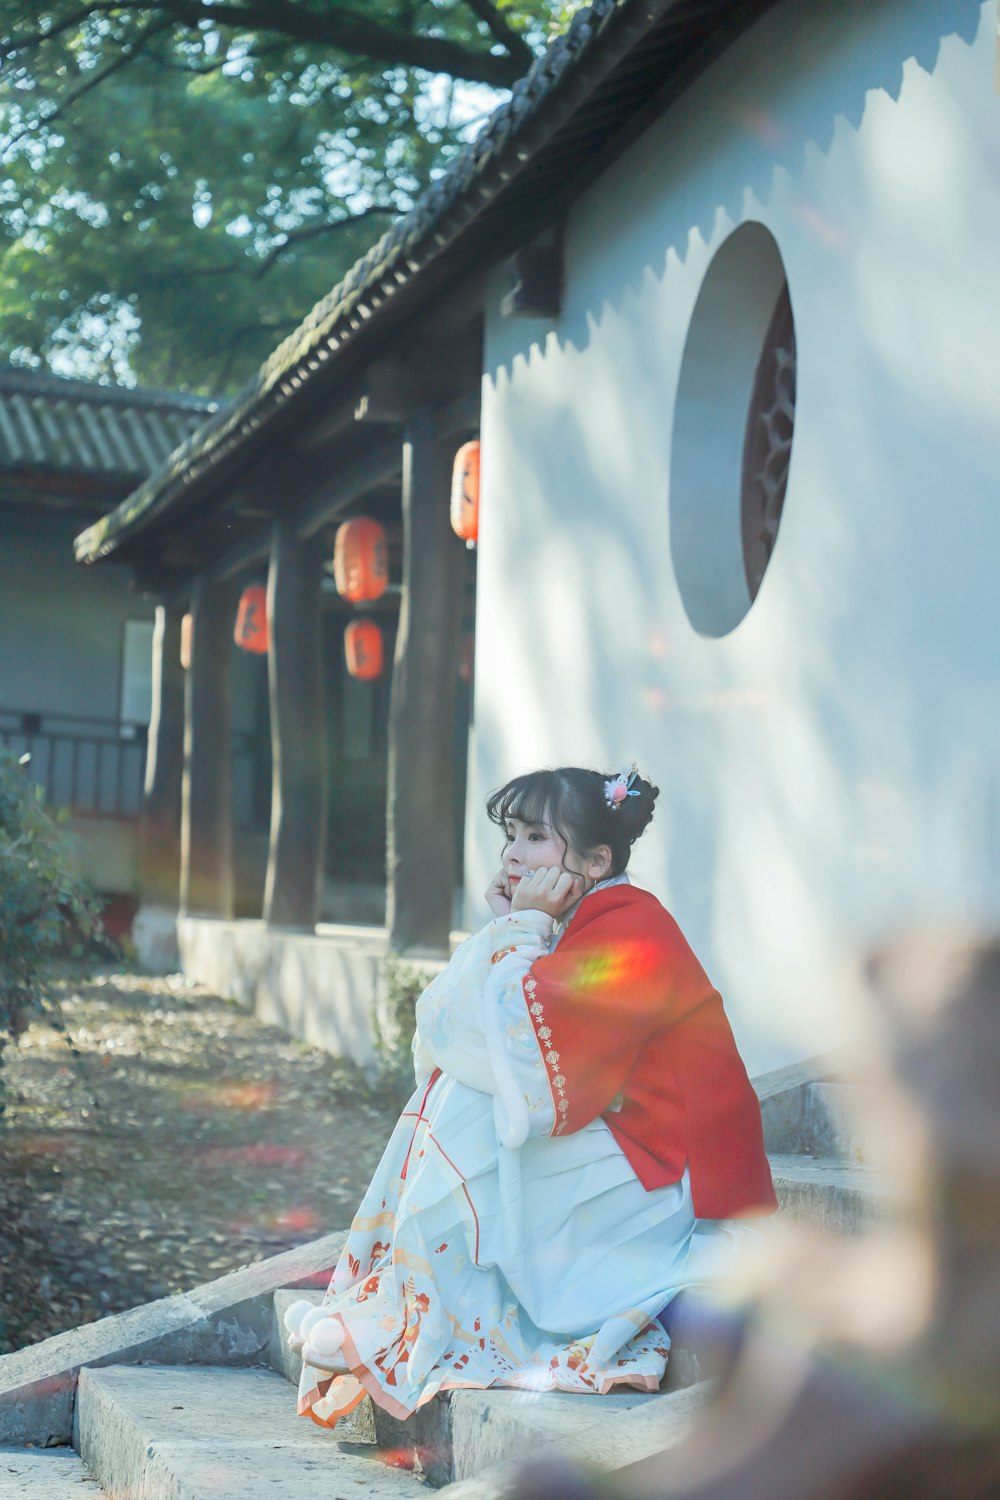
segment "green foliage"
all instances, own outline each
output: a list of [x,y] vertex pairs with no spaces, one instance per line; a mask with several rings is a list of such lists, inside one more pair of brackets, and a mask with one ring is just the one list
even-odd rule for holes
[[[55,957],[80,952],[83,944],[99,933],[98,902],[76,872],[68,837],[43,802],[41,793],[10,753],[0,749],[0,1063],[6,1042],[19,1036],[44,1005],[46,972]],[[2,1083],[0,1079],[0,1111],[3,1105]]]
[[414,1076],[411,1046],[415,1030],[415,1007],[418,998],[433,976],[430,972],[390,956],[382,964],[384,1002],[374,1011],[373,1019],[381,1089],[401,1107],[414,1091]]
[[443,167],[558,27],[566,23],[580,0],[370,0],[356,8],[315,0],[119,0],[5,0],[0,19],[0,54],[5,60],[0,121],[0,352],[23,364],[48,362],[89,377],[222,392],[239,384]]

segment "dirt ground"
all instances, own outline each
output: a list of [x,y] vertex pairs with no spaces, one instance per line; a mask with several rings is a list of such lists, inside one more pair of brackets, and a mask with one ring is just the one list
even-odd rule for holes
[[62,1012],[81,1056],[77,1061],[61,1032],[39,1021],[6,1054],[7,1115],[0,1125],[0,1350],[6,1353],[63,1330],[206,1281],[330,1231],[347,1227],[398,1112],[399,1094],[387,1099],[352,1065],[262,1025],[238,1006],[176,976],[156,980],[105,968],[59,988]]

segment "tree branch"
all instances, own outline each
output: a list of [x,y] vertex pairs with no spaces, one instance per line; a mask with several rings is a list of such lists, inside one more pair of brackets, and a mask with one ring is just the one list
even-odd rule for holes
[[524,70],[519,61],[466,47],[449,39],[404,30],[375,21],[361,13],[337,5],[321,11],[307,11],[285,0],[262,5],[261,0],[226,0],[206,7],[201,0],[161,0],[162,8],[191,26],[208,17],[216,24],[278,33],[298,41],[337,49],[351,55],[393,65],[411,67],[510,88]]
[[56,110],[46,118],[46,123],[105,81],[109,77],[134,61],[142,51],[147,42],[156,35],[170,29],[170,21],[151,21],[149,25],[140,31],[137,37],[128,41],[118,55],[102,69],[97,69],[77,85],[69,90]]
[[[501,56],[471,48],[447,38],[411,32],[370,19],[366,14],[336,5],[319,11],[307,10],[286,0],[224,0],[210,5],[201,0],[161,0],[154,6],[147,0],[94,0],[57,25],[18,42],[10,53],[39,44],[91,14],[155,13],[158,17],[194,30],[206,19],[216,27],[255,30],[301,42],[334,49],[379,63],[418,68],[504,88],[512,86],[526,69],[523,43],[501,36],[509,55]],[[488,25],[493,7],[485,0],[472,0],[479,6]],[[491,31],[504,24],[494,13]]]
[[169,29],[172,23],[168,21],[153,21],[134,39],[130,40],[114,59],[104,67],[96,69],[78,84],[69,90],[55,107],[42,117],[26,121],[21,127],[10,134],[0,145],[0,162],[12,146],[31,132],[37,124],[48,125],[63,115],[84,96],[99,86],[109,77],[133,63],[149,40],[156,35]]
[[12,57],[19,52],[39,46],[80,25],[91,16],[118,10],[149,10],[148,0],[138,5],[121,4],[119,0],[91,0],[61,20],[52,24],[44,31],[39,30],[18,40],[13,26],[10,33],[10,44],[7,50],[7,56]]
[[368,207],[358,213],[339,219],[307,224],[295,230],[289,231],[284,241],[272,249],[253,273],[254,279],[260,279],[270,271],[281,255],[303,242],[357,223],[366,218],[377,215],[395,216],[401,211],[389,205],[376,205]]
[[265,331],[271,334],[290,332],[300,324],[296,317],[268,322],[241,325],[232,331],[228,340],[228,346],[218,368],[218,372],[210,388],[214,390],[223,390],[238,354],[238,345],[247,338]]
[[481,20],[485,23],[492,36],[505,47],[512,60],[520,63],[522,73],[528,70],[536,57],[522,36],[512,28],[490,0],[464,0],[465,5]]
[[[229,60],[228,54],[220,50],[216,60],[206,64],[176,62],[160,52],[147,53],[147,60],[162,70],[172,72],[191,77],[207,77],[220,72]],[[251,48],[244,54],[247,61],[260,62],[287,52],[287,42],[277,41],[270,45]]]
[[157,284],[165,281],[186,280],[235,274],[247,268],[237,260],[224,265],[189,268],[185,266],[177,267],[151,267],[135,272],[136,281],[140,284],[147,282]]

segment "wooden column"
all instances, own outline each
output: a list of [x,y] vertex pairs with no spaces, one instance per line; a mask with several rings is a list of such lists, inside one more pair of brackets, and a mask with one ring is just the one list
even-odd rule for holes
[[184,673],[180,660],[181,607],[156,606],[152,654],[152,708],[148,732],[146,768],[139,834],[139,888],[142,904],[164,906],[176,912],[179,901],[182,781],[184,758]]
[[269,680],[273,768],[270,847],[263,913],[268,924],[312,929],[318,919],[324,856],[326,805],[326,755],[320,607],[323,547],[321,535],[299,542],[286,520],[278,520],[273,531],[268,587],[268,609],[270,625]]
[[449,528],[450,449],[441,447],[431,411],[423,409],[409,423],[404,448],[402,499],[404,546],[403,587],[390,702],[387,841],[387,921],[390,947],[395,953],[420,948],[447,954],[454,882],[453,731],[463,573],[463,546]]
[[185,686],[185,729],[181,840],[181,909],[185,912],[231,917],[233,913],[231,774],[231,709],[230,664],[237,592],[234,583],[214,584],[199,578],[192,596],[192,660]]

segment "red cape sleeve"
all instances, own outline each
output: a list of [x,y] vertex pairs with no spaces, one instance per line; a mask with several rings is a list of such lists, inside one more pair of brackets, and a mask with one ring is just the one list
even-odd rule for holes
[[525,1001],[547,1069],[556,1115],[553,1135],[579,1130],[609,1108],[621,1090],[647,1038],[682,1015],[710,987],[674,921],[653,897],[629,887],[613,887],[585,899],[554,952],[533,962],[524,980]]

